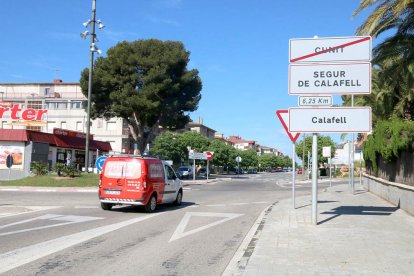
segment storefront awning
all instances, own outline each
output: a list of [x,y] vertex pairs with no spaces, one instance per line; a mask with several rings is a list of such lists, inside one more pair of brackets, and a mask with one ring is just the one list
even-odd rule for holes
[[4,129],[0,129],[0,141],[29,141],[29,139],[28,134],[26,130],[22,130]]
[[[85,150],[86,138],[74,137],[66,136],[48,133],[45,133],[27,130],[4,129],[0,129],[0,141],[25,141],[23,142],[31,141],[35,142],[46,143],[52,146],[63,148],[70,148],[74,149]],[[94,140],[90,140],[89,149],[94,151],[97,150],[105,152],[108,152],[112,150],[111,146],[109,142],[98,141]]]

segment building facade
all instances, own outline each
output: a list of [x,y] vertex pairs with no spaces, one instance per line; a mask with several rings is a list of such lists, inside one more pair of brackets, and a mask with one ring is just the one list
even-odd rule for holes
[[[86,121],[87,115],[84,108],[86,104],[86,99],[81,90],[79,83],[71,82],[65,83],[60,80],[55,80],[54,82],[48,83],[0,83],[0,92],[1,102],[0,107],[12,106],[17,104],[21,109],[28,108],[38,110],[47,110],[41,118],[34,118],[34,120],[23,120],[10,112],[3,112],[0,117],[0,129],[22,129],[39,131],[47,133],[52,133],[55,128],[63,129],[81,132],[86,132]],[[122,118],[112,118],[108,120],[99,118],[91,121],[90,132],[93,135],[95,140],[109,142],[113,152],[119,153],[128,152],[134,146],[129,137],[129,130],[127,125]]]

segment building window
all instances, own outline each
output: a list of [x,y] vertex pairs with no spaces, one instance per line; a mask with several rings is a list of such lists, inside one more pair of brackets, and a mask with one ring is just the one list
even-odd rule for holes
[[67,109],[67,102],[58,102],[57,105],[57,109]]
[[116,130],[116,122],[109,122],[111,121],[107,122],[107,125],[106,130]]
[[47,128],[48,130],[52,130],[57,127],[56,121],[49,121],[47,122],[48,126]]
[[71,109],[81,109],[82,107],[82,102],[78,101],[76,102],[71,102]]
[[102,118],[98,118],[97,121],[97,128],[103,128],[103,119]]
[[67,128],[67,124],[66,121],[62,121],[61,123],[61,127],[62,129],[66,129]]
[[34,109],[39,110],[37,109],[42,109],[42,101],[28,101],[27,108],[30,109]]
[[77,121],[76,124],[76,130],[83,131],[83,125],[81,121]]
[[49,96],[50,94],[50,88],[45,88],[44,90],[44,94],[45,96]]
[[41,126],[27,126],[26,128],[27,130],[36,131],[40,132],[41,130]]

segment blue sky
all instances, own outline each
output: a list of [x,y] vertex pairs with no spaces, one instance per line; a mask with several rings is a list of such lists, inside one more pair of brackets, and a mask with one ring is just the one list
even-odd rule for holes
[[[106,50],[123,40],[130,41],[141,39],[179,40],[183,42],[187,50],[191,52],[189,68],[198,68],[203,84],[202,99],[196,112],[190,113],[194,122],[201,116],[205,125],[227,136],[238,135],[247,140],[255,140],[260,144],[277,148],[287,155],[291,155],[292,145],[274,111],[297,106],[297,96],[289,96],[287,88],[288,78],[288,41],[293,38],[352,36],[367,14],[363,13],[353,20],[352,15],[359,5],[359,0],[341,1],[337,0],[289,1],[261,0],[257,1],[239,0],[97,0],[97,18],[103,21],[106,27],[97,31],[98,45],[105,57]],[[58,77],[65,82],[77,82],[82,69],[89,65],[89,40],[82,40],[78,34],[86,29],[81,24],[91,18],[91,0],[68,0],[64,1],[48,0],[0,1],[0,32],[3,38],[0,47],[0,82],[48,82]],[[335,96],[334,103],[341,104],[340,99]],[[339,135],[333,135],[334,140],[339,142]]]

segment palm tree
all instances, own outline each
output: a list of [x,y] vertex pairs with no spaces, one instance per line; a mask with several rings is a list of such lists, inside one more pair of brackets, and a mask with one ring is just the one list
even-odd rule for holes
[[410,120],[414,120],[414,0],[362,0],[359,8],[355,11],[354,16],[369,8],[374,7],[373,11],[358,29],[356,34],[363,35],[369,35],[377,37],[386,31],[395,30],[395,34],[386,39],[375,47],[373,52],[374,56],[373,63],[377,69],[376,78],[373,78],[373,90],[375,94],[375,99],[377,107],[377,116],[383,113],[381,117],[386,119],[393,115],[402,118]]

